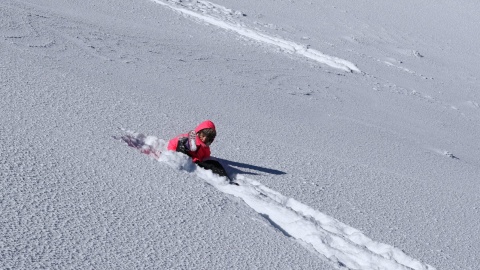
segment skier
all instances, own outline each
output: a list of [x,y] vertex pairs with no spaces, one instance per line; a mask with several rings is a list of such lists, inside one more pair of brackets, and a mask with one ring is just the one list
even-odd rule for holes
[[226,176],[231,181],[222,165],[218,161],[209,159],[211,154],[209,147],[216,137],[216,129],[214,124],[211,120],[206,120],[198,125],[195,129],[185,134],[182,134],[170,140],[168,144],[167,149],[171,151],[175,151],[183,153],[191,157],[193,162],[203,168],[211,171],[221,176]]

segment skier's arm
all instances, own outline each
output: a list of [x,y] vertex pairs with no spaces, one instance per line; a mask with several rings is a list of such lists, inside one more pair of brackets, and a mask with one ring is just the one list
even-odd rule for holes
[[175,138],[171,139],[168,143],[167,149],[170,151],[176,151],[178,143],[179,136]]

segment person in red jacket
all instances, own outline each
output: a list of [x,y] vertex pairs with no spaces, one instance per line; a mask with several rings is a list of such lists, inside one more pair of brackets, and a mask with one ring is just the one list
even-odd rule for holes
[[213,142],[216,136],[216,129],[214,124],[211,120],[206,120],[198,125],[195,129],[187,133],[178,136],[170,140],[168,144],[167,149],[171,151],[175,151],[183,153],[191,157],[193,162],[204,169],[211,170],[215,173],[221,176],[226,176],[231,181],[222,165],[218,161],[209,159],[211,156],[210,146]]
[[185,134],[182,134],[174,138],[169,141],[167,149],[173,151],[181,152],[191,157],[195,163],[204,161],[209,158],[211,154],[210,149],[210,145],[214,140],[216,136],[216,129],[214,124],[211,120],[206,120],[198,125],[195,130]]

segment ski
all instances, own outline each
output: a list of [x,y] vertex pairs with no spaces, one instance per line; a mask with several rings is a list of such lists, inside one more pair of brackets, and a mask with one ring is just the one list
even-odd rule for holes
[[159,159],[162,152],[161,149],[162,141],[154,136],[147,136],[141,133],[136,133],[122,128],[118,128],[126,134],[119,136],[113,136],[114,139],[121,141],[125,143],[130,147],[137,149],[140,153],[145,154],[157,160]]

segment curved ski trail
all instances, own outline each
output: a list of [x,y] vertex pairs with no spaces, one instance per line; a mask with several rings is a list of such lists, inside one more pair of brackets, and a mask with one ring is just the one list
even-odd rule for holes
[[265,186],[253,179],[238,175],[235,180],[239,186],[229,184],[225,177],[221,177],[194,165],[187,156],[176,152],[166,151],[167,142],[154,136],[147,136],[140,133],[127,132],[127,144],[132,147],[128,142],[133,141],[135,145],[133,147],[150,156],[150,150],[146,153],[143,149],[158,149],[159,156],[152,156],[160,162],[164,163],[177,170],[192,174],[202,179],[223,193],[235,196],[241,199],[249,206],[263,217],[276,229],[282,232],[285,236],[294,238],[310,250],[314,250],[317,254],[337,267],[342,269],[387,270],[435,270],[435,268],[409,256],[401,250],[387,244],[377,242],[369,238],[359,231],[292,198],[287,197]]
[[257,30],[251,29],[241,23],[238,17],[244,16],[242,12],[232,10],[227,8],[207,1],[195,0],[191,1],[171,0],[150,0],[182,14],[223,29],[234,32],[239,35],[258,42],[275,47],[286,53],[299,55],[315,61],[346,72],[360,72],[356,65],[346,60],[333,56],[327,55],[306,45],[299,44],[295,42],[265,34]]

